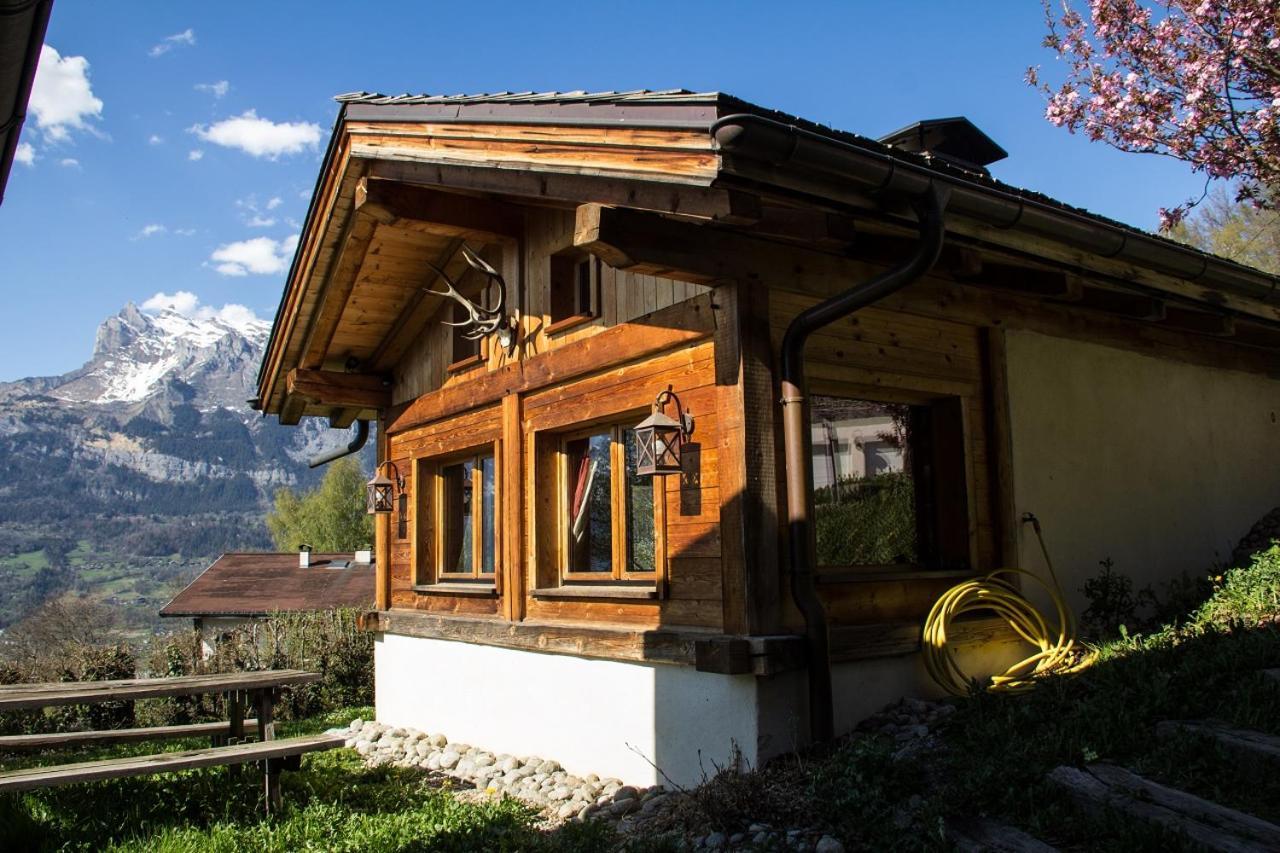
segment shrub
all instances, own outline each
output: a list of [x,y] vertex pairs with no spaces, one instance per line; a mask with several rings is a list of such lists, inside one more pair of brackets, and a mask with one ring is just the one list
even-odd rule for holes
[[1194,621],[1202,626],[1235,627],[1261,627],[1275,622],[1280,616],[1280,544],[1274,544],[1268,549],[1254,554],[1250,563],[1242,568],[1231,569],[1215,579],[1216,587],[1213,594],[1194,615]]

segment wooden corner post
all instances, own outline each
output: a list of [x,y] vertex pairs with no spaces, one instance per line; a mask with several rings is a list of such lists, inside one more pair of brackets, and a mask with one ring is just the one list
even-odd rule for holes
[[725,632],[733,634],[764,634],[776,632],[780,619],[779,536],[775,424],[777,394],[774,389],[767,289],[759,282],[741,281],[717,286],[713,293],[716,309],[715,354],[717,414],[720,427],[719,463]]
[[[375,515],[375,606],[377,610],[387,610],[391,606],[391,514],[382,513]],[[386,431],[387,422],[381,412],[377,422],[376,447],[376,465],[380,465],[389,458],[389,441]]]

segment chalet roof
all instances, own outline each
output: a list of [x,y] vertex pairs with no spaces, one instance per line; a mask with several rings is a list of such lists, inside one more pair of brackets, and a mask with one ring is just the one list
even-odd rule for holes
[[280,611],[308,611],[344,607],[371,608],[374,602],[375,577],[373,564],[351,564],[352,554],[313,554],[310,568],[299,568],[298,552],[278,553],[242,553],[225,553],[172,599],[159,613],[165,617],[225,616],[258,616]]
[[0,20],[4,20],[4,26],[0,26],[0,202],[14,160],[27,109],[38,60],[52,7],[52,0],[0,0]]

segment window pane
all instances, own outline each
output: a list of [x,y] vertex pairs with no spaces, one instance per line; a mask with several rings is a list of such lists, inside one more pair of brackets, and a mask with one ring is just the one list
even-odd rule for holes
[[569,552],[568,569],[572,572],[599,572],[607,574],[612,573],[612,528],[610,434],[604,433],[568,442],[566,449],[568,460],[567,505],[569,509]]
[[879,565],[919,562],[918,532],[914,479],[912,473],[911,405],[814,395],[811,400],[812,457],[818,565],[835,566]]
[[623,436],[626,464],[626,496],[627,572],[652,572],[656,570],[656,549],[654,512],[655,478],[637,476],[636,471],[635,431],[627,429]]
[[475,464],[471,461],[444,467],[441,472],[443,491],[441,504],[442,544],[442,554],[441,571],[451,573],[472,573],[473,556],[472,543],[472,474]]
[[481,573],[492,574],[495,570],[495,462],[494,457],[488,456],[480,459],[482,485],[481,534],[482,561]]

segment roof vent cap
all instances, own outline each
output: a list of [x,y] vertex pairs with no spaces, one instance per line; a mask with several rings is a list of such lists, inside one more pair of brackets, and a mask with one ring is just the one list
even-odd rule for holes
[[918,121],[882,137],[878,141],[896,148],[938,159],[960,168],[988,175],[987,165],[1008,157],[1008,153],[964,116]]

